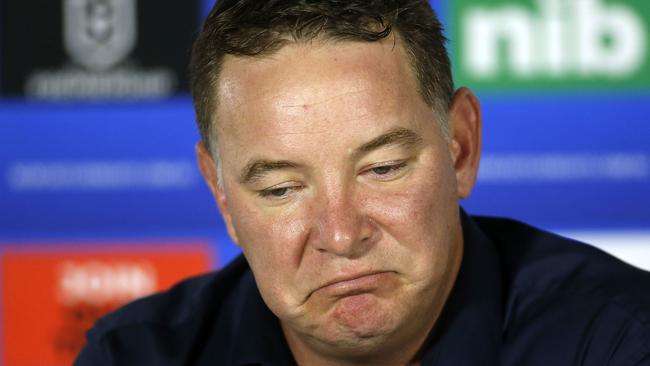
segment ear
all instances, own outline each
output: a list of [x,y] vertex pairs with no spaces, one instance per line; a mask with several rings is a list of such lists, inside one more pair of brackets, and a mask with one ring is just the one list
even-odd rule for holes
[[223,185],[219,185],[218,179],[217,166],[211,154],[206,147],[204,143],[201,141],[196,144],[196,151],[198,164],[201,172],[214,197],[220,211],[224,219],[229,235],[235,244],[239,245],[239,241],[233,226],[232,219]]
[[448,116],[449,120],[449,126],[451,135],[450,150],[454,165],[456,175],[458,196],[462,199],[466,198],[470,195],[476,180],[479,165],[481,149],[481,114],[480,105],[475,95],[468,88],[460,88],[454,95]]

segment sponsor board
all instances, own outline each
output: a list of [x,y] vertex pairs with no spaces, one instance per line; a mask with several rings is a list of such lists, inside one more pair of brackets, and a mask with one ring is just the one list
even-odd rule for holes
[[69,99],[89,99],[160,98],[188,91],[186,72],[192,38],[198,28],[201,1],[195,0],[184,2],[182,6],[170,1],[105,0],[69,0],[55,1],[39,0],[27,2],[16,0],[2,1],[0,16],[0,42],[5,52],[1,53],[0,90],[3,96],[24,96],[31,99],[62,100]]
[[457,84],[481,88],[499,89],[542,88],[567,89],[600,88],[637,89],[650,87],[650,3],[644,0],[454,0],[449,2],[452,18],[451,37]]
[[97,318],[125,303],[154,292],[166,289],[181,279],[207,271],[212,267],[211,251],[206,244],[195,241],[174,242],[168,241],[158,243],[147,241],[128,243],[78,243],[73,246],[68,245],[50,244],[46,246],[4,244],[0,249],[1,333],[0,364],[8,366],[23,366],[40,365],[47,366],[70,365],[85,342],[85,333]]
[[650,105],[647,96],[606,94],[585,96],[557,94],[561,96],[505,96],[492,92],[482,98],[482,112],[484,117],[483,150],[477,183],[471,197],[462,203],[468,211],[475,214],[512,217],[543,228],[569,230],[650,230],[650,126],[647,122]]

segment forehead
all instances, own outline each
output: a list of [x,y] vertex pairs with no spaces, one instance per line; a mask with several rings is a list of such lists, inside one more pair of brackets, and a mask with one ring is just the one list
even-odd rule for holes
[[[378,42],[325,41],[317,40],[310,42],[289,44],[273,54],[261,57],[249,57],[227,56],[224,61],[216,93],[218,98],[217,120],[226,122],[238,120],[242,117],[248,119],[263,106],[309,108],[341,98],[353,98],[368,97],[368,102],[391,107],[385,103],[400,103],[400,97],[417,94],[417,82],[411,70],[405,51],[396,38],[392,37]],[[267,119],[273,117],[269,110],[265,110]]]
[[315,42],[285,46],[277,53],[263,57],[229,57],[225,59],[217,90],[218,100],[215,121],[218,153],[226,176],[231,176],[249,161],[255,159],[300,161],[303,166],[331,167],[334,161],[348,161],[354,149],[375,137],[397,128],[412,129],[428,135],[436,134],[433,111],[422,99],[405,52],[399,43],[388,39],[378,42]]

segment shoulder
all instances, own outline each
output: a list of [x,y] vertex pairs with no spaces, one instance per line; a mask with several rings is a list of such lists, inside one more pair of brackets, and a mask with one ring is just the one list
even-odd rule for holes
[[128,304],[99,320],[95,326],[95,331],[98,336],[122,327],[130,327],[138,325],[155,324],[162,326],[174,327],[190,320],[207,307],[213,310],[227,299],[230,293],[237,284],[239,279],[248,268],[244,260],[240,257],[221,270],[194,277],[181,281],[166,291],[140,299]]
[[514,220],[483,217],[475,217],[476,222],[497,248],[506,284],[509,288],[528,288],[539,291],[550,290],[585,293],[601,293],[610,296],[615,294],[630,295],[630,299],[641,304],[650,304],[650,293],[647,288],[650,284],[650,273],[630,265],[593,246],[557,235]]
[[[475,219],[481,228],[496,246],[500,257],[504,287],[507,293],[504,305],[506,337],[512,351],[526,349],[527,357],[536,357],[548,363],[601,364],[633,364],[646,357],[650,357],[650,273],[629,265],[590,245],[561,237],[513,220],[480,217]],[[524,361],[519,358],[516,363]]]
[[131,363],[138,361],[161,365],[174,364],[163,358],[168,351],[181,359],[191,353],[198,346],[194,338],[199,334],[205,336],[212,331],[206,328],[214,326],[228,309],[233,307],[228,303],[237,301],[236,297],[241,294],[242,283],[249,272],[247,262],[241,256],[221,270],[184,280],[166,291],[137,300],[100,319],[87,334],[88,342],[78,359],[76,365],[100,364],[95,361],[88,363],[83,359],[94,360],[103,359],[106,364],[122,364],[116,357],[125,357]]

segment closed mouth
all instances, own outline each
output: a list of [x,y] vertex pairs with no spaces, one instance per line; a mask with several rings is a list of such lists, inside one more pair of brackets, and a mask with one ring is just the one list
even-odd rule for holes
[[316,289],[311,293],[323,291],[331,296],[337,297],[352,296],[371,291],[379,286],[382,280],[388,275],[395,272],[387,271],[376,271],[374,272],[362,273],[335,279]]

